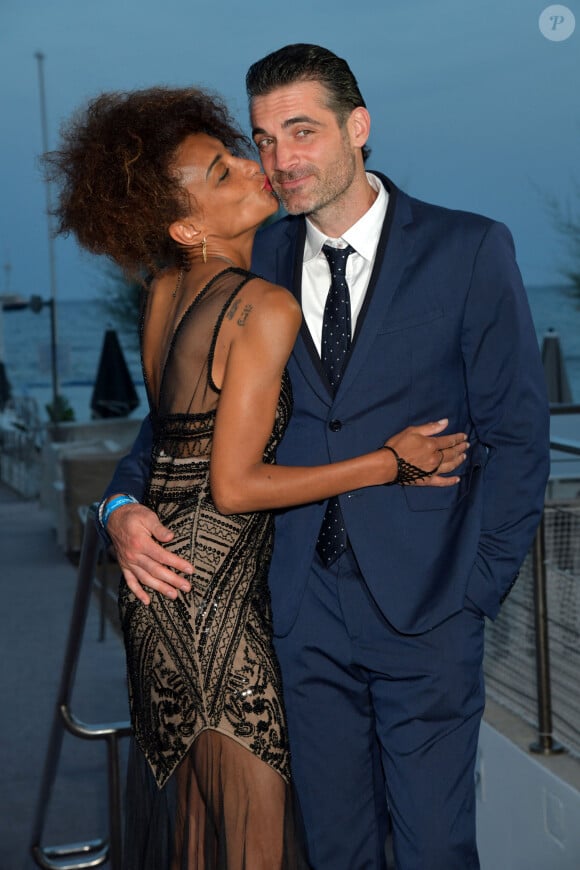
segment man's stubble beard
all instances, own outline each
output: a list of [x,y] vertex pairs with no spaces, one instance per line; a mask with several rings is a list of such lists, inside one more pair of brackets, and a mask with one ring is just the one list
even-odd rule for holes
[[[356,161],[354,152],[345,149],[341,158],[326,169],[323,177],[315,166],[306,167],[295,173],[285,173],[275,172],[271,180],[272,185],[277,196],[287,213],[291,215],[313,215],[331,205],[341,198],[350,187],[355,176],[356,170]],[[304,194],[298,193],[294,196],[291,192],[285,194],[279,187],[279,181],[293,180],[304,175],[316,178],[316,182],[313,189],[309,192]],[[299,200],[296,204],[292,204],[293,199]]]

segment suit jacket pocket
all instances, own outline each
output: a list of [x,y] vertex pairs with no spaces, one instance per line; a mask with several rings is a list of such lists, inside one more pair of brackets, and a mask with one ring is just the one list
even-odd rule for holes
[[472,466],[461,477],[459,483],[449,487],[407,486],[403,487],[408,508],[413,511],[446,510],[457,504],[467,496],[471,489],[474,472],[479,471],[480,466]]
[[486,449],[481,443],[476,441],[469,449],[467,464],[467,468],[462,468],[457,472],[461,476],[458,484],[448,487],[412,486],[404,486],[403,490],[408,508],[413,511],[444,510],[454,506],[469,494],[473,487],[477,486],[477,480],[488,459],[488,454]]
[[379,334],[386,334],[412,328],[426,324],[443,317],[443,310],[440,308],[432,308],[427,310],[411,311],[406,314],[396,314],[389,318],[382,324],[378,330]]

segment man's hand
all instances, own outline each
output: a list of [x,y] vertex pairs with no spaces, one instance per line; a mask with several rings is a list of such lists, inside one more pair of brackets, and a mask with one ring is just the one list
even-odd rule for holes
[[115,549],[117,558],[128,586],[138,599],[148,606],[151,599],[143,587],[148,587],[172,599],[178,598],[178,590],[189,592],[191,588],[190,583],[174,571],[192,574],[194,569],[190,563],[164,548],[158,542],[168,543],[173,537],[173,532],[162,525],[157,516],[152,510],[140,504],[131,503],[119,507],[111,513],[107,523],[107,531]]

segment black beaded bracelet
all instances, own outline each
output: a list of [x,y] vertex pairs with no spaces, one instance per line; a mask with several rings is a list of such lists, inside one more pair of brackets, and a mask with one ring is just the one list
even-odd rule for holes
[[394,480],[385,485],[393,485],[397,484],[403,486],[414,485],[417,481],[434,475],[438,470],[443,460],[443,455],[441,451],[441,459],[438,465],[431,471],[426,471],[408,462],[399,456],[395,449],[387,444],[383,444],[380,449],[387,449],[391,451],[395,457],[397,464],[397,475]]

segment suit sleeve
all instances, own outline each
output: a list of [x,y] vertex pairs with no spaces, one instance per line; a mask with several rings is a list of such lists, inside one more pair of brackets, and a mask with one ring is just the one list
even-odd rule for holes
[[152,445],[152,429],[150,417],[148,416],[144,419],[130,452],[119,461],[112,478],[103,495],[102,501],[114,493],[126,493],[132,495],[140,501],[143,497],[150,472],[150,460]]
[[468,582],[467,595],[488,617],[494,618],[516,579],[522,562],[531,544],[543,510],[546,484],[549,471],[549,410],[539,349],[525,291],[515,259],[512,236],[503,224],[492,223],[485,232],[476,257],[463,321],[462,344],[470,412],[478,439],[486,447],[487,459],[482,472],[484,476],[481,534],[476,557]]
[[[142,501],[149,476],[149,472],[151,461],[151,448],[153,444],[153,432],[148,414],[143,421],[130,452],[119,461],[112,478],[99,503],[98,510],[99,520],[104,501],[116,492],[122,492],[135,497],[138,501]],[[105,529],[99,521],[96,526],[105,546],[109,546],[111,541]]]
[[[134,496],[137,500],[142,501],[150,474],[151,452],[153,444],[153,431],[149,413],[143,421],[130,452],[119,461],[112,478],[102,497],[100,504],[111,495],[115,493],[124,493]],[[142,316],[147,294],[143,293],[140,298],[141,308]]]
[[[101,509],[104,501],[111,495],[115,493],[124,493],[132,495],[140,501],[144,495],[147,482],[149,477],[152,442],[152,429],[149,414],[143,422],[130,452],[119,461],[112,478],[102,497],[98,507],[98,514],[100,519]],[[105,546],[109,546],[111,542],[105,529],[99,520],[97,526],[99,534]]]

